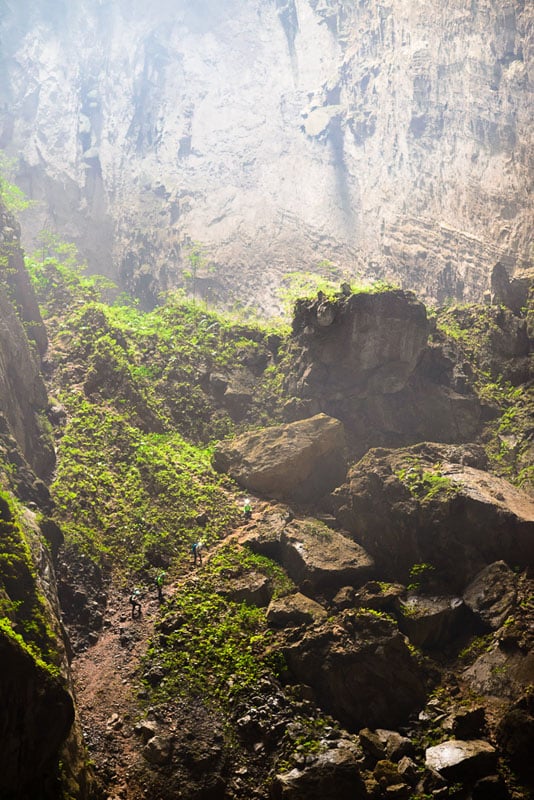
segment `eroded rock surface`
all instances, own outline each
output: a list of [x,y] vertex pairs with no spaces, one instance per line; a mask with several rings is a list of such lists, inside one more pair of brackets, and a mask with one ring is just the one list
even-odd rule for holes
[[23,265],[19,227],[0,204],[0,434],[11,434],[21,454],[11,454],[17,466],[24,467],[24,460],[41,478],[49,475],[55,463],[55,455],[52,442],[46,434],[46,421],[47,393],[40,372],[40,359],[29,343],[32,338],[42,353],[46,348],[47,340],[35,297]]
[[288,520],[278,520],[279,527],[272,527],[270,514],[265,521],[259,519],[254,528],[243,541],[254,551],[266,555],[278,561],[296,584],[306,589],[307,594],[325,592],[330,595],[348,584],[358,586],[365,582],[373,571],[374,561],[363,548],[342,532],[333,530],[314,518]]
[[[431,327],[424,307],[412,293],[396,290],[387,290],[377,294],[342,294],[331,300],[320,298],[298,302],[295,307],[293,361],[286,382],[288,392],[298,399],[286,410],[295,416],[321,411],[340,419],[345,424],[351,451],[358,456],[375,446],[401,446],[424,440],[451,442],[469,441],[480,428],[481,414],[480,403],[472,389],[471,378],[462,373],[458,355],[437,344],[427,341]],[[326,305],[331,311],[326,327],[320,313]]]
[[460,780],[473,779],[491,773],[495,768],[497,754],[495,748],[484,740],[475,740],[465,741],[456,739],[447,741],[427,749],[426,754],[426,764],[451,780]]

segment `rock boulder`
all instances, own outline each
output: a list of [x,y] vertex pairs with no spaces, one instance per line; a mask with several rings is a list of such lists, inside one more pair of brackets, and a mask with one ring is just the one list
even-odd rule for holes
[[494,747],[484,740],[450,740],[426,749],[426,765],[435,770],[448,780],[455,781],[471,781],[493,773],[496,765],[497,753]]
[[409,582],[411,568],[417,564],[428,564],[434,567],[435,584],[461,593],[481,569],[497,560],[524,567],[534,565],[534,502],[532,498],[509,483],[472,465],[478,463],[477,447],[454,447],[425,443],[409,448],[394,450],[377,449],[369,452],[349,473],[348,482],[333,494],[338,522],[374,557],[378,574],[389,580]]
[[324,414],[318,414],[312,418],[248,433],[228,442],[221,442],[217,447],[214,457],[214,466],[219,471],[228,473],[239,483],[250,491],[281,500],[291,500],[299,502],[312,502],[320,498],[342,482],[346,473],[344,454],[345,443],[343,423]]
[[282,597],[272,600],[267,610],[267,619],[271,626],[278,628],[303,625],[311,625],[317,622],[324,622],[328,615],[326,609],[318,603],[302,594],[298,592],[293,594]]
[[250,533],[245,542],[253,551],[271,557],[282,565],[292,580],[309,594],[320,593],[334,594],[343,586],[360,586],[370,577],[374,567],[373,560],[364,549],[341,531],[333,530],[315,518],[296,519],[285,521],[278,519],[279,525],[272,528],[272,516],[264,522],[258,519],[255,529]]
[[476,615],[483,624],[493,630],[497,630],[505,621],[513,608],[517,595],[517,579],[515,574],[503,560],[489,565],[479,573],[465,591],[463,597],[467,607]]
[[364,727],[382,727],[400,724],[425,701],[425,690],[419,668],[395,624],[383,616],[346,610],[321,626],[304,632],[299,639],[285,646],[284,652],[289,668],[298,680],[311,686],[321,707],[340,721],[348,730],[357,731]]

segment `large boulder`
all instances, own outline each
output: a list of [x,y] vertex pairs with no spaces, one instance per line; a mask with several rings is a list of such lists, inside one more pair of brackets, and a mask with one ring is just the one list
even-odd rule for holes
[[425,761],[428,767],[437,771],[447,779],[453,781],[474,782],[476,779],[493,773],[497,763],[497,752],[493,746],[484,740],[449,740],[437,745],[427,748]]
[[281,500],[291,500],[299,502],[312,502],[322,497],[343,481],[346,473],[344,427],[340,421],[319,413],[312,418],[248,433],[228,442],[219,442],[214,455],[214,466],[219,471],[228,473],[239,483],[250,491]]
[[302,632],[300,638],[287,644],[284,649],[287,664],[297,680],[312,687],[319,705],[343,724],[348,730],[357,731],[364,727],[391,727],[405,722],[410,714],[424,703],[425,691],[419,666],[409,650],[405,639],[391,620],[382,615],[347,610],[322,625]]
[[361,293],[331,301],[320,298],[316,301],[301,301],[296,304],[293,331],[306,341],[307,349],[300,362],[299,395],[308,396],[324,391],[330,395],[338,391],[349,391],[352,397],[364,397],[397,392],[404,387],[415,368],[427,342],[429,326],[424,305],[411,293],[395,290],[375,294]]
[[269,515],[267,521],[258,520],[254,529],[243,542],[253,551],[277,560],[287,572],[290,578],[308,594],[321,593],[334,594],[343,586],[361,586],[370,576],[375,568],[373,560],[364,549],[341,531],[333,530],[317,519],[311,518],[288,520],[273,528],[270,523],[273,516]]
[[415,646],[425,649],[432,649],[441,648],[449,644],[459,633],[461,629],[465,633],[465,621],[466,611],[462,598],[452,597],[432,597],[416,595],[410,595],[407,599],[399,603],[398,615],[399,619],[399,627],[408,637]]
[[270,625],[275,628],[280,628],[304,625],[311,625],[317,622],[324,622],[328,615],[326,610],[323,606],[299,592],[273,599],[269,605],[267,612],[267,619]]
[[[286,381],[288,393],[300,399],[301,416],[322,411],[344,421],[351,449],[359,455],[376,446],[401,446],[428,439],[447,442],[466,441],[475,435],[480,425],[480,404],[468,381],[457,381],[457,354],[445,355],[440,345],[427,343],[431,325],[427,319],[425,307],[411,293],[398,290],[389,290],[374,294],[356,294],[331,301],[321,297],[313,301],[303,300],[296,303],[293,327],[295,341],[293,362]],[[297,408],[294,403],[289,410],[295,415]]]
[[434,568],[435,588],[461,593],[480,570],[497,559],[524,568],[534,564],[534,499],[507,482],[478,468],[480,453],[477,447],[456,447],[424,443],[413,447],[395,450],[376,449],[368,453],[350,472],[348,482],[334,493],[333,500],[338,520],[375,559],[377,572],[387,579],[408,582],[413,565],[428,564]]

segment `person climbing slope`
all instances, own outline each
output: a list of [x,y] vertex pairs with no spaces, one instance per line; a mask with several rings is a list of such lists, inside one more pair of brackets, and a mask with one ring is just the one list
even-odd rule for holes
[[155,582],[158,594],[158,600],[160,604],[164,601],[163,591],[163,587],[166,575],[166,571],[162,571],[157,575]]
[[193,563],[196,567],[197,563],[202,566],[202,554],[203,542],[199,541],[192,545]]
[[140,590],[136,588],[130,593],[129,601],[132,607],[131,613],[132,619],[136,618],[140,618],[142,613],[140,600],[141,596]]

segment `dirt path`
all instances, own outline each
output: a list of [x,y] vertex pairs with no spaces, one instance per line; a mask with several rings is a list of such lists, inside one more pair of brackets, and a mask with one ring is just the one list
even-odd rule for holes
[[[109,586],[108,601],[103,627],[98,641],[73,658],[72,667],[77,706],[89,757],[95,763],[98,775],[105,784],[108,800],[144,800],[144,791],[137,779],[132,780],[134,763],[138,762],[141,744],[134,729],[139,715],[139,692],[143,691],[139,678],[139,666],[154,633],[154,625],[159,617],[160,609],[155,589],[146,593],[142,601],[142,616],[132,620],[128,592]],[[204,565],[221,546],[230,542],[239,542],[247,532],[247,525],[236,529],[217,545],[204,554]],[[168,599],[198,570],[192,565],[177,582],[165,588],[164,594]]]
[[143,797],[143,793],[130,786],[128,778],[131,768],[139,753],[139,742],[134,731],[138,709],[137,694],[140,688],[137,675],[138,668],[153,632],[159,608],[156,598],[144,597],[142,617],[132,620],[127,593],[111,592],[102,632],[97,643],[75,658],[72,665],[78,710],[90,759],[96,764],[100,776],[105,782],[109,798],[120,798],[124,800],[136,800]]

